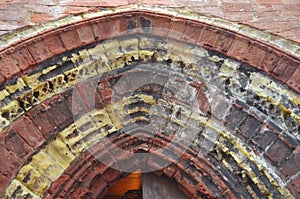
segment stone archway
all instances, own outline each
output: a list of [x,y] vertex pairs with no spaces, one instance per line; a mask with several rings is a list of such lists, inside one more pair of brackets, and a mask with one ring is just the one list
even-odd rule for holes
[[[197,114],[193,115],[190,126],[192,130],[198,129],[197,136],[178,160],[172,160],[171,172],[167,167],[161,171],[174,178],[186,191],[190,196],[197,197],[201,194],[206,197],[264,197],[278,196],[287,197],[297,197],[299,193],[297,181],[299,148],[299,86],[298,81],[299,59],[293,49],[276,46],[267,42],[252,32],[250,36],[232,30],[233,26],[224,27],[227,22],[219,19],[211,22],[195,14],[186,11],[161,8],[161,13],[154,13],[146,9],[138,9],[125,7],[111,13],[100,12],[70,24],[36,35],[18,43],[11,44],[3,51],[1,60],[2,66],[1,74],[5,77],[1,92],[1,143],[1,160],[7,160],[1,167],[2,189],[7,197],[57,197],[61,194],[92,194],[92,198],[102,193],[96,193],[89,182],[102,177],[99,173],[98,163],[92,162],[93,156],[88,149],[99,142],[100,146],[97,150],[102,154],[104,150],[101,139],[117,135],[117,140],[133,150],[140,149],[152,139],[141,141],[127,138],[117,132],[120,128],[117,121],[111,120],[111,114],[114,107],[111,101],[116,91],[113,87],[120,78],[129,74],[142,64],[153,64],[186,75],[173,80],[177,82],[186,82],[198,105]],[[180,107],[180,102],[160,95],[157,99],[143,90],[137,94],[143,103],[177,108],[170,112],[170,123],[177,121],[176,116]],[[173,137],[170,129],[153,140],[161,147]],[[93,184],[99,191],[113,180],[105,179]],[[131,119],[139,118],[141,111],[135,111]],[[151,93],[160,92],[159,88],[151,85]],[[96,81],[86,81],[90,78],[101,75]],[[146,77],[140,76],[138,82],[148,81]],[[120,108],[124,108],[126,104],[115,102]],[[152,161],[152,166],[162,161]],[[96,169],[90,173],[85,168]],[[129,99],[130,104],[134,104],[134,99]],[[126,116],[126,112],[121,111],[120,115]],[[112,156],[112,162],[119,158]],[[70,90],[73,85],[76,89]]]

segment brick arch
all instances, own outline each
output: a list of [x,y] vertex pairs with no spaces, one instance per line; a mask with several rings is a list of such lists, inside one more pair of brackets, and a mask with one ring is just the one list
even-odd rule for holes
[[[86,20],[40,34],[40,35],[9,46],[3,51],[1,61],[4,67],[1,71],[6,91],[4,94],[17,92],[22,90],[22,81],[16,81],[14,75],[25,76],[24,80],[30,83],[29,88],[37,83],[31,80],[29,75],[37,71],[44,70],[46,74],[52,70],[47,70],[54,56],[71,52],[78,52],[78,49],[88,49],[88,45],[92,45],[111,37],[117,37],[122,32],[129,30],[128,34],[136,28],[146,34],[153,30],[152,35],[166,35],[170,38],[181,41],[185,39],[179,37],[171,31],[158,32],[156,28],[166,28],[163,30],[175,30],[189,36],[199,45],[211,50],[227,55],[250,65],[245,67],[251,72],[251,66],[270,76],[272,80],[277,79],[299,93],[298,83],[299,59],[292,53],[285,50],[232,31],[193,19],[172,16],[165,13],[154,13],[136,10],[111,14]],[[19,117],[17,121],[9,123],[13,128],[7,127],[2,134],[2,149],[5,158],[9,158],[10,168],[4,168],[2,175],[7,183],[12,176],[16,176],[20,166],[25,164],[26,160],[41,148],[43,143],[49,143],[55,136],[57,126],[60,131],[70,124],[70,118],[64,114],[69,113],[67,107],[62,114],[59,113],[61,109],[66,107],[70,99],[68,94],[60,94],[52,96],[47,94],[39,99],[51,99],[44,102],[32,102],[35,108],[23,106],[21,112],[16,111],[10,119],[14,120]],[[297,182],[297,169],[290,170],[289,165],[298,165],[298,141],[287,134],[281,134],[280,130],[276,124],[266,121],[264,129],[259,132],[256,138],[249,139],[255,143],[253,150],[264,154],[276,169],[283,181],[288,182],[288,186],[296,197],[298,193]],[[235,132],[235,124],[240,126],[236,131],[242,134],[241,138],[248,138],[249,129],[256,125],[258,116],[253,113],[245,115],[253,104],[248,104],[237,100],[232,108],[232,114],[228,114],[226,118],[218,118],[225,120],[223,125]],[[35,139],[30,136],[24,137],[23,129],[28,129],[35,134]],[[218,152],[224,156],[228,155],[226,151],[231,151],[229,146]],[[117,27],[117,29],[108,28],[107,35],[99,28],[107,27]],[[49,122],[49,126],[37,122],[41,117],[44,121]],[[234,119],[238,115],[245,123],[240,123]],[[109,57],[116,66],[118,65],[118,59]],[[282,109],[288,113],[293,112],[298,109],[290,110],[284,107]],[[22,143],[19,147],[12,145],[13,142]],[[283,154],[276,155],[277,150],[283,150]],[[68,67],[67,62],[58,67]],[[250,164],[250,168],[254,171],[256,167]],[[60,88],[55,88],[57,93],[61,92]],[[265,138],[267,134],[271,139]],[[50,90],[51,84],[47,83]],[[259,121],[258,125],[265,122]],[[232,87],[236,85],[229,83]],[[202,33],[197,33],[200,29]],[[234,154],[229,153],[234,158]],[[286,160],[287,155],[290,159]]]
[[[52,185],[44,196],[46,198],[67,197],[98,198],[105,195],[107,189],[121,178],[126,177],[129,173],[123,172],[110,167],[112,165],[121,163],[126,164],[133,169],[143,169],[147,170],[147,166],[157,170],[155,175],[165,175],[173,179],[177,182],[179,187],[188,197],[193,198],[205,197],[210,198],[224,196],[227,198],[236,198],[229,188],[218,176],[211,172],[214,168],[207,162],[204,157],[198,156],[192,151],[181,148],[184,146],[171,146],[173,153],[184,154],[178,160],[171,157],[167,158],[162,154],[154,152],[156,147],[160,148],[171,140],[162,134],[151,141],[151,147],[142,147],[140,145],[149,144],[150,139],[146,141],[135,137],[120,135],[116,136],[113,140],[118,140],[114,144],[119,147],[128,142],[132,145],[126,146],[127,150],[135,152],[149,152],[155,155],[150,158],[137,160],[129,156],[116,156],[114,149],[105,143],[100,142],[95,145],[88,151],[82,154],[78,160],[73,162],[57,180]],[[204,180],[203,176],[210,178],[216,182],[216,186],[213,193],[206,185],[210,180]],[[111,159],[110,165],[106,165],[99,161],[102,157]],[[168,162],[168,166],[161,169],[164,162]],[[68,186],[69,182],[75,186]],[[196,172],[197,168],[202,174]],[[76,176],[76,179],[72,179],[72,176]],[[133,161],[135,164],[128,164]]]
[[[126,7],[118,11],[108,11],[108,14],[100,12],[90,16],[83,16],[79,19],[69,19],[70,21],[51,24],[49,29],[44,29],[38,30],[36,35],[32,36],[28,34],[21,35],[22,40],[11,39],[8,35],[8,45],[1,48],[1,62],[4,67],[1,70],[1,83],[10,79],[13,75],[24,74],[40,63],[61,53],[93,43],[102,41],[124,33],[130,34],[136,28],[140,31],[150,33],[153,35],[164,36],[182,41],[187,41],[184,37],[180,38],[175,32],[165,30],[172,30],[182,33],[199,45],[212,50],[216,51],[244,62],[266,73],[272,77],[286,84],[299,93],[298,81],[297,77],[299,65],[299,59],[297,55],[297,43],[286,41],[281,38],[283,46],[272,44],[272,40],[264,41],[266,38],[258,34],[264,34],[258,30],[249,28],[249,35],[243,32],[243,26],[241,26],[239,31],[234,31],[239,25],[220,19],[215,19],[216,22],[209,22],[209,17],[205,17],[200,15],[188,16],[194,13],[186,11],[186,14],[180,10],[164,9],[160,12],[153,13],[145,8],[139,9]],[[161,28],[166,31],[160,31],[154,28]],[[170,14],[173,10],[174,14]]]

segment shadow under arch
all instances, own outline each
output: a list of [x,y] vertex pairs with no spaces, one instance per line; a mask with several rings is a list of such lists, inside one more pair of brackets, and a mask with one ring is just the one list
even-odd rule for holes
[[[126,145],[126,149],[136,153],[140,152],[145,153],[151,153],[155,154],[149,158],[137,160],[129,156],[125,157],[119,156],[110,148],[115,149],[100,141],[85,152],[65,170],[64,174],[53,183],[44,197],[59,198],[59,197],[66,198],[78,197],[83,198],[100,198],[105,195],[105,191],[119,179],[129,174],[129,173],[116,170],[110,167],[114,164],[126,164],[133,170],[149,168],[140,168],[140,165],[157,169],[156,174],[161,175],[163,174],[175,180],[178,184],[183,192],[190,198],[214,198],[218,197],[233,198],[238,198],[240,193],[232,192],[233,187],[228,187],[219,176],[215,175],[216,168],[208,162],[205,158],[194,152],[182,146],[175,145],[171,147],[173,151],[169,151],[170,155],[166,157],[166,155],[155,152],[155,148],[159,148],[171,141],[170,138],[162,134],[152,139],[144,139],[139,136],[139,138],[132,136],[124,136],[124,134],[120,134],[112,137],[113,143],[121,147]],[[106,166],[97,159],[110,159],[111,164]],[[214,180],[215,185],[214,192],[205,185],[211,185],[210,180]],[[161,169],[165,162],[169,162],[169,166]],[[68,186],[70,180],[74,186]],[[178,159],[176,157],[183,153]]]

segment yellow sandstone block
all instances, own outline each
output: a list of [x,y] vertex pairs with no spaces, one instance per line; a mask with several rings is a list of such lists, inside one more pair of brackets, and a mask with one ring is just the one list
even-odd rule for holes
[[119,57],[123,56],[123,52],[120,49],[120,43],[118,41],[114,40],[113,41],[105,42],[102,44],[108,59],[111,60],[117,58],[115,57]]
[[155,49],[156,47],[155,41],[157,40],[153,39],[150,39],[143,37],[141,37],[140,40],[139,45],[141,49]]
[[37,79],[42,75],[41,72],[37,72],[39,73],[36,73],[32,75],[29,76],[27,75],[22,76],[22,78],[26,85],[27,85],[31,88],[34,88],[41,82]]
[[38,199],[42,198],[33,193],[20,182],[18,180],[14,179],[6,190],[5,194],[7,198],[24,198],[28,196],[33,199]]
[[10,95],[8,91],[5,89],[4,89],[0,91],[0,101],[4,99],[6,97]]
[[48,154],[47,153],[45,149],[43,149],[37,154],[32,157],[32,161],[31,162],[32,166],[38,170],[41,174],[48,177],[49,179],[54,180],[55,180],[63,173],[64,169],[59,163],[58,161],[54,159]]
[[56,138],[56,139],[48,144],[46,148],[47,153],[51,155],[52,158],[56,161],[65,169],[66,169],[75,158],[75,157],[72,152],[71,152],[67,146],[60,138]]
[[50,66],[42,70],[42,74],[46,74],[57,68],[57,65],[52,65],[54,66]]
[[81,134],[77,130],[78,127],[74,124],[71,124],[70,126],[65,129],[61,132],[59,133],[59,137],[69,146],[71,151],[74,155],[75,157],[79,155],[84,149],[85,148],[82,143],[82,138],[83,138]]
[[17,179],[21,182],[28,188],[35,193],[41,196],[50,184],[51,181],[46,177],[45,176],[41,176],[41,174],[29,163],[21,168],[16,178]]
[[98,60],[100,59],[101,61],[101,58],[105,57],[105,50],[102,45],[97,45],[97,46],[91,49],[88,49],[88,53],[92,56],[93,60]]
[[[18,78],[17,83],[13,85],[6,86],[6,90],[10,93],[13,93],[17,91],[18,89],[19,91],[23,90],[26,85],[22,79],[20,78]],[[1,93],[0,96],[1,98]]]

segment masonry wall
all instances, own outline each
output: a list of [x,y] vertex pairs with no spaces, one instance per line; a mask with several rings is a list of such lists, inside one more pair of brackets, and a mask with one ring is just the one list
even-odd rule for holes
[[[93,2],[70,1],[60,2],[40,1],[34,7],[22,1],[13,1],[2,6],[2,15],[8,9],[25,8],[18,17],[2,22],[13,29],[13,24],[18,22],[19,27],[31,24],[33,28],[18,29],[2,35],[0,68],[1,126],[2,132],[0,138],[1,162],[0,173],[2,194],[9,198],[21,197],[48,198],[86,197],[95,198],[104,194],[106,189],[119,179],[126,176],[126,172],[116,169],[116,165],[122,165],[134,171],[143,165],[156,171],[156,175],[165,175],[175,180],[186,195],[192,198],[206,197],[211,198],[266,197],[299,198],[299,81],[299,45],[297,35],[298,13],[293,1],[254,2],[235,4],[223,1],[193,1],[188,3],[191,9],[139,4],[114,1],[110,4],[103,2],[95,7]],[[144,138],[146,131],[137,138],[121,131],[125,124],[148,124],[151,114],[163,121],[168,117],[168,130],[159,132],[150,138]],[[162,86],[151,84],[138,90],[133,97],[125,95],[133,86],[157,77],[147,66],[158,67],[160,78],[155,80]],[[141,151],[154,155],[149,158],[136,160],[133,154]],[[35,12],[40,6],[52,11],[59,8],[55,15]],[[178,85],[185,85],[184,90],[190,91],[179,96],[174,94]],[[195,98],[197,114],[187,107],[189,100]],[[258,27],[263,24],[267,31],[261,31],[239,23],[245,23]],[[156,2],[177,7],[187,2]],[[118,154],[114,145],[132,152]],[[276,13],[286,14],[286,18],[267,17]],[[152,106],[158,107],[160,111],[154,114],[150,111]],[[40,25],[35,23],[35,19],[49,21]],[[161,86],[170,88],[171,92],[162,92]],[[222,18],[203,15],[208,12]],[[126,84],[121,84],[122,77],[127,77]],[[51,17],[64,19],[51,22]],[[178,134],[177,129],[185,129],[183,134]],[[115,7],[121,4],[132,4],[131,6]],[[174,143],[173,138],[181,140],[180,144]],[[188,126],[182,125],[188,117]],[[99,77],[90,81],[86,80],[92,77]],[[22,13],[26,13],[27,18],[22,18]],[[224,19],[236,20],[239,24]],[[189,140],[188,147],[182,144]],[[78,14],[89,10],[89,14]],[[67,16],[75,12],[77,16]],[[275,24],[281,27],[273,29]],[[171,148],[165,147],[171,142]]]

